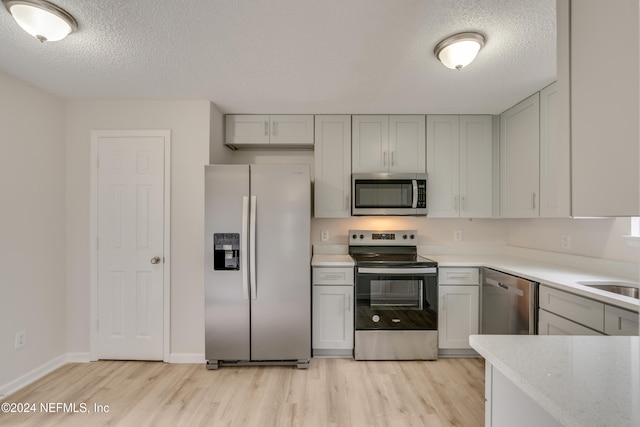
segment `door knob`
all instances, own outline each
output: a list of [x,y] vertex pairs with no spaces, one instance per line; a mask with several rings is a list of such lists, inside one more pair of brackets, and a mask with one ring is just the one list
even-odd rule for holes
[[156,256],[152,258],[151,258],[150,262],[152,263],[150,264],[156,264],[160,263],[161,259],[160,257]]

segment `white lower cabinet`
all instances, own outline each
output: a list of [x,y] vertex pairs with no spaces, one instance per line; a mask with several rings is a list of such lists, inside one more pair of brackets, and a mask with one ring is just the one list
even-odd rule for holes
[[638,335],[639,329],[639,318],[637,313],[557,289],[541,285],[539,291],[538,335]]
[[639,317],[638,313],[626,310],[613,306],[605,305],[604,320],[604,332],[608,335],[623,335],[634,336],[639,334]]
[[539,288],[539,308],[562,317],[597,331],[604,331],[604,304],[600,302],[553,288],[542,285]]
[[353,268],[333,268],[313,267],[312,312],[312,352],[314,357],[323,356],[331,356],[336,357],[345,356],[352,357],[354,340],[354,301]]
[[602,335],[602,334],[586,327],[580,324],[543,310],[539,310],[538,329],[538,335]]
[[469,336],[479,332],[479,268],[439,268],[439,280],[438,340],[439,356],[468,356],[476,354],[469,344]]

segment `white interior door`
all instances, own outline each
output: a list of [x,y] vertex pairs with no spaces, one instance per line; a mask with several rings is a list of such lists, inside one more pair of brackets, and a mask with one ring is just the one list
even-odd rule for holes
[[98,160],[97,183],[97,235],[98,359],[153,360],[163,360],[164,254],[164,206],[165,138],[161,136],[99,136],[97,142]]

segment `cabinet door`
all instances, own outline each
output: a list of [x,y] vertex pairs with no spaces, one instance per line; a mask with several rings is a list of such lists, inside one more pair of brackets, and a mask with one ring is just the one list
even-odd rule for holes
[[314,188],[314,217],[319,218],[327,218],[350,217],[351,175],[351,117],[347,115],[317,115],[315,119],[315,149],[314,158],[315,164],[314,171],[315,175]]
[[[571,77],[571,154],[572,216],[640,216],[639,184],[639,134],[638,119],[640,115],[639,100],[639,39],[638,35],[639,19],[639,1],[633,0],[606,2],[599,0],[571,1],[570,43]],[[606,52],[607,58],[616,58],[615,66],[593,52]]]
[[570,217],[570,146],[569,135],[561,134],[562,128],[560,121],[560,109],[562,104],[557,83],[554,83],[540,91],[540,217]]
[[388,116],[384,115],[354,115],[352,118],[352,173],[367,173],[388,172],[390,159],[388,139],[389,131]]
[[536,93],[500,115],[500,216],[508,218],[529,217],[538,217],[539,202],[539,93]]
[[544,310],[539,310],[538,327],[538,335],[602,335],[602,334],[584,326]]
[[634,336],[639,334],[639,317],[638,313],[626,310],[613,306],[605,305],[605,321],[604,332],[608,335],[625,335]]
[[388,120],[389,122],[389,172],[404,173],[425,173],[425,115],[391,115]]
[[314,122],[313,115],[272,115],[270,118],[270,130],[271,128],[270,144],[312,146],[314,141]]
[[225,143],[229,145],[256,144],[269,144],[269,115],[227,115],[225,118],[226,129],[225,130]]
[[479,328],[479,286],[448,286],[439,286],[440,300],[440,304],[438,316],[439,329],[438,333],[439,345],[439,349],[467,349],[471,348],[469,344],[469,335],[478,334]]
[[314,349],[353,349],[354,324],[353,315],[353,286],[337,286],[313,285],[312,347]]
[[484,218],[493,216],[493,190],[494,184],[493,175],[493,136],[492,117],[488,115],[479,116],[460,116],[460,179],[460,192],[459,197],[460,217],[469,218]]
[[427,157],[426,155],[428,177],[427,204],[430,217],[458,217],[460,204],[459,193],[459,115],[428,115],[426,129]]

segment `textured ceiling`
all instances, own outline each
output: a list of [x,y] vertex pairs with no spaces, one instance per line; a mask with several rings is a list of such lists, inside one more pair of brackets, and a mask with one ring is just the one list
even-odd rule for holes
[[[555,80],[556,64],[555,0],[193,0],[171,1],[145,0],[50,0],[70,12],[79,23],[79,31],[60,41],[42,44],[21,30],[3,7],[0,11],[0,70],[66,98],[207,99],[226,113],[499,113]],[[433,55],[433,47],[446,36],[469,30],[482,32],[488,40],[473,63],[460,71],[446,69]]]

